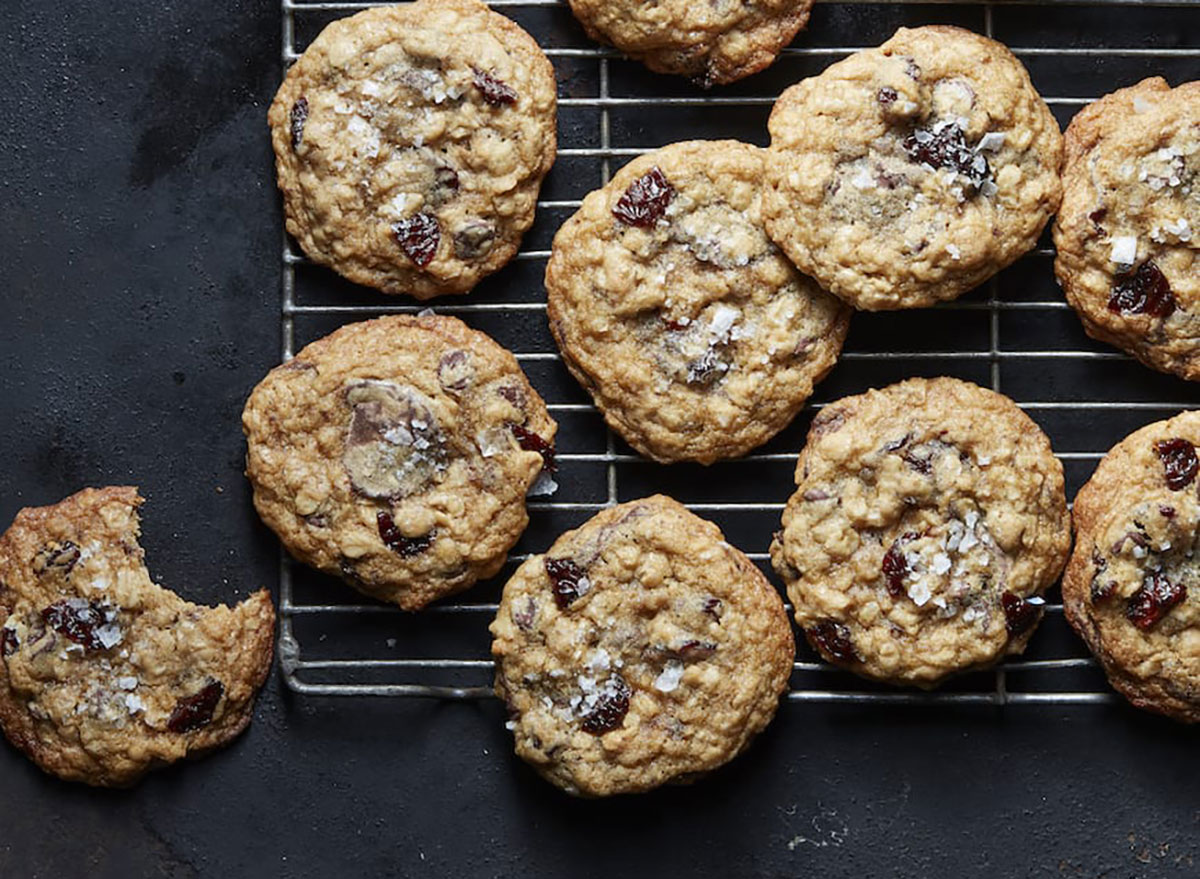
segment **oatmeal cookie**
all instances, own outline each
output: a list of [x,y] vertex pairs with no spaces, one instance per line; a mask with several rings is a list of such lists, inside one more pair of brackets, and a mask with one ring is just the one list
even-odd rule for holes
[[1021,653],[1041,617],[1042,593],[1053,583],[1066,561],[1070,537],[1062,468],[1041,429],[1008,398],[955,378],[913,379],[828,404],[814,421],[796,468],[797,491],[789,500],[770,552],[775,569],[786,583],[798,623],[822,657],[861,675],[890,683],[933,687],[951,674],[988,666],[1006,654]]
[[693,141],[671,145],[629,162],[604,189],[591,193],[556,235],[546,273],[550,326],[567,367],[591,394],[611,427],[640,452],[658,461],[712,461],[741,455],[775,435],[792,420],[819,381],[834,366],[848,328],[850,310],[795,269],[765,235],[760,212],[764,150],[734,141]]
[[474,0],[423,0],[370,10],[330,23],[289,71],[268,114],[287,228],[310,258],[354,281],[391,293],[408,293],[420,299],[466,291],[510,260],[532,222],[541,181],[554,160],[556,145],[556,83],[552,66],[531,37],[510,20]]
[[1200,506],[1196,476],[1200,467],[1195,446],[1200,443],[1200,412],[1192,411],[1143,427],[1116,445],[1101,461],[1089,482],[1079,491],[1072,509],[1077,542],[1061,586],[1066,617],[1102,664],[1112,685],[1136,706],[1188,722],[1200,722],[1200,562],[1194,557],[1200,547]]
[[257,511],[295,557],[376,597],[412,611],[496,573],[528,522],[524,499],[540,474],[553,472],[556,425],[510,352],[452,316],[391,316],[349,325],[305,347],[294,359],[274,369],[251,393],[242,417],[248,444],[247,467]]
[[732,82],[762,70],[771,64],[807,22],[813,0],[721,0],[699,3],[688,0],[661,0],[652,4],[637,0],[569,0],[571,8],[591,39],[611,44],[656,72],[685,75],[704,87]]
[[260,590],[236,606],[200,607],[151,581],[138,543],[140,498],[133,486],[84,490],[52,506],[22,509],[0,540],[0,725],[8,739],[45,771],[66,780],[111,787],[130,786],[149,771],[226,745],[249,724],[256,694],[271,667],[275,613],[268,591]]
[[666,783],[688,782],[736,757],[772,719],[792,668],[795,645],[780,596],[747,557],[724,541],[719,529],[666,496],[654,496],[604,510],[581,527],[560,537],[546,554],[529,558],[508,581],[492,628],[497,694],[508,706],[518,754],[555,785],[574,795],[595,796],[644,791]]
[[768,232],[802,271],[857,308],[875,310],[919,307],[954,298],[976,286],[1033,248],[1061,198],[1062,138],[1056,121],[1034,88],[1024,67],[1003,45],[968,31],[944,25],[900,30],[879,48],[859,52],[784,91],[770,115],[771,150],[767,167],[764,215]]
[[1056,248],[1055,272],[1070,304],[1077,311],[1089,336],[1124,349],[1147,366],[1191,380],[1200,380],[1200,81],[1173,88],[1157,76],[1107,96],[1080,111],[1067,128],[1063,203],[1053,229]]

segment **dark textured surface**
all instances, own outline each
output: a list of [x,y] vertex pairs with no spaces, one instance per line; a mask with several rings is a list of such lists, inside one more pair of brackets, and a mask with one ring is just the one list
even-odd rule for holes
[[[1200,873],[1200,814],[1193,771],[1196,733],[1123,708],[937,710],[790,704],[749,754],[697,787],[604,803],[568,801],[513,759],[499,704],[288,698],[273,677],[248,733],[233,747],[200,763],[159,772],[132,792],[98,792],[50,780],[5,745],[0,750],[0,876],[654,875],[973,876],[1194,876]],[[240,407],[247,391],[278,356],[278,216],[263,116],[278,77],[279,14],[276,0],[131,0],[118,4],[8,0],[0,24],[0,241],[7,286],[0,308],[0,523],[26,505],[52,502],[86,484],[137,482],[147,496],[145,542],[153,573],[192,600],[228,600],[275,581],[276,544],[254,517],[241,471]],[[1042,398],[1079,396],[1081,386],[1122,399],[1195,399],[1195,389],[1124,363],[1067,363],[1057,370],[1019,361],[1005,364],[1005,382],[1040,387]],[[937,312],[862,319],[852,331],[850,350],[927,349],[987,347],[986,318],[974,312]],[[901,21],[943,18],[979,27],[979,10],[817,9],[809,39],[826,46],[883,39]],[[1140,412],[1098,419],[1035,411],[1060,448],[1100,448],[1157,414]],[[1070,314],[1005,312],[1010,347],[1088,346]],[[1037,12],[1026,45],[1071,41],[1116,11]],[[1112,45],[1171,44],[1196,21],[1197,10],[1169,10],[1111,38]],[[639,145],[670,140],[678,113],[643,114],[614,113],[614,136]],[[826,397],[896,378],[890,365],[862,360],[843,363],[824,390]],[[629,466],[628,492],[658,486],[697,493],[697,470]],[[1045,262],[1019,265],[1007,275],[1012,298],[1057,296]],[[538,298],[537,264],[525,264],[480,291],[487,297]],[[1113,66],[1082,60],[1065,80],[1065,93],[1090,93],[1114,84]],[[732,93],[772,92],[824,58],[792,58]],[[544,327],[507,327],[472,321],[525,351],[544,344]],[[617,62],[613,89],[684,88]],[[751,472],[774,502],[787,497],[787,466],[753,464]],[[556,400],[579,399],[561,373],[534,364],[530,374]],[[359,619],[364,639],[447,623]],[[580,516],[536,517],[529,542],[540,547]],[[732,131],[759,132],[767,108],[721,116]],[[604,448],[586,415],[567,435],[576,450]],[[756,497],[743,478],[702,486],[707,496]],[[327,301],[379,301],[323,278]],[[554,185],[566,190],[593,185],[565,160]],[[591,110],[564,111],[564,129],[595,124]],[[476,621],[461,649],[482,655],[487,646]],[[952,371],[986,382],[986,363],[961,362]],[[603,483],[569,468],[582,494],[603,492]],[[1073,491],[1092,466],[1081,460],[1068,468]],[[744,541],[765,546],[769,526],[756,524]],[[321,582],[310,587],[332,601],[348,596]],[[947,366],[934,360],[903,368],[935,374]],[[1021,25],[1016,12],[997,21],[998,34]],[[297,322],[302,339],[329,321]],[[577,86],[561,62],[564,93]],[[1151,71],[1138,59],[1125,79]],[[542,218],[546,239],[559,218]],[[778,446],[794,450],[798,429]]]

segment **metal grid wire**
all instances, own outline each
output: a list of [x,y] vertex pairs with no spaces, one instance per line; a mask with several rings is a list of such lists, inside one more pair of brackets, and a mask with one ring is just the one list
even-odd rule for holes
[[[301,694],[483,698],[491,695],[490,623],[502,584],[517,563],[606,506],[658,491],[674,494],[696,513],[713,520],[766,571],[766,547],[792,485],[791,473],[808,421],[823,402],[914,375],[954,374],[1007,393],[1048,431],[1066,471],[1070,497],[1107,449],[1132,429],[1197,403],[1185,383],[1151,373],[1121,353],[1088,340],[1053,282],[1048,241],[977,291],[929,310],[855,316],[841,363],[793,426],[755,454],[703,470],[686,464],[666,468],[643,461],[610,432],[566,371],[546,330],[541,276],[553,232],[589,190],[605,183],[621,162],[668,142],[703,137],[733,137],[764,144],[766,118],[779,90],[848,54],[883,41],[899,24],[956,23],[997,38],[1014,49],[1063,126],[1081,105],[1117,88],[1160,73],[1175,83],[1200,75],[1200,0],[1074,0],[1002,2],[819,0],[809,27],[766,74],[705,94],[674,78],[651,75],[616,52],[586,40],[562,0],[494,0],[489,4],[516,19],[541,42],[559,77],[560,145],[558,162],[543,188],[538,218],[515,262],[469,296],[434,301],[436,311],[458,315],[514,350],[560,424],[560,489],[551,499],[530,501],[531,525],[498,578],[414,616],[375,602],[280,555],[281,665],[288,688]],[[1054,593],[1025,656],[953,681],[935,693],[902,692],[865,682],[823,663],[802,644],[787,698],[792,701],[937,705],[1096,704],[1114,699],[1097,666],[1068,627]],[[426,306],[372,294],[311,266],[285,234],[282,251],[282,358],[342,323]],[[288,66],[326,22],[379,3],[282,1],[282,60]]]

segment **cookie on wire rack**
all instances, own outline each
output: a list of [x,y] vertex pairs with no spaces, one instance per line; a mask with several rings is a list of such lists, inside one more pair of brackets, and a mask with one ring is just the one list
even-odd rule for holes
[[761,216],[761,187],[765,150],[735,141],[690,141],[667,146],[631,161],[605,187],[591,193],[555,236],[546,272],[549,325],[568,369],[590,393],[610,426],[638,451],[660,462],[695,461],[706,464],[742,455],[771,438],[794,418],[819,382],[835,365],[847,332],[851,310],[793,267],[766,235]]
[[767,231],[799,268],[858,309],[879,310],[921,307],[954,298],[976,286],[1033,248],[1061,199],[1062,137],[1056,120],[1034,88],[1025,69],[1006,46],[955,26],[902,29],[878,48],[861,51],[788,89],[779,97],[768,121],[771,138],[764,209]]
[[475,0],[422,0],[370,10],[330,23],[290,69],[267,114],[288,230],[312,261],[331,268],[351,280],[393,294],[408,293],[420,299],[470,290],[480,279],[505,265],[516,253],[522,236],[532,223],[541,182],[554,160],[556,149],[556,83],[553,68],[532,37],[507,18]]
[[1200,722],[1200,563],[1195,558],[1200,540],[1200,512],[1197,446],[1200,442],[1200,412],[1192,411],[1139,429],[1116,445],[1101,461],[1092,477],[1077,494],[1073,509],[1076,544],[1062,584],[1065,616],[1102,664],[1111,684],[1135,706],[1190,723]]
[[675,500],[659,495],[605,509],[579,528],[562,535],[546,553],[526,560],[507,583],[492,627],[497,693],[507,704],[518,755],[549,781],[573,795],[598,796],[644,791],[668,783],[688,782],[732,760],[771,721],[792,669],[795,645],[780,596],[748,558],[726,542],[716,526],[692,514]]
[[951,675],[991,665],[1007,654],[1021,653],[1041,618],[1042,593],[1054,583],[1066,560],[1071,540],[1062,469],[1043,431],[1007,397],[955,378],[913,379],[827,404],[814,420],[794,473],[797,489],[788,502],[770,552],[773,565],[786,584],[798,624],[821,657],[865,677],[893,684],[934,687]]
[[256,695],[271,667],[275,614],[269,593],[262,589],[232,608],[196,606],[151,581],[138,540],[138,509],[143,501],[133,486],[84,490],[52,506],[22,509],[0,540],[0,725],[8,739],[44,770],[63,779],[108,787],[130,786],[149,771],[226,745],[249,724]]
[[413,611],[496,573],[527,524],[526,495],[541,476],[545,482],[553,470],[555,423],[511,353],[454,317],[430,315],[384,317],[346,326],[302,349],[294,359],[272,370],[251,393],[242,416],[248,447],[246,473],[253,486],[256,510],[296,559],[341,579],[365,593]]
[[569,0],[573,12],[591,38],[611,44],[655,72],[687,76],[704,88],[741,79],[768,67],[808,21],[813,0],[722,0],[718,2],[695,2],[691,0],[660,0],[651,4],[634,0]]
[[1115,92],[1082,109],[1067,128],[1063,204],[1054,226],[1055,272],[1070,304],[1077,311],[1089,336],[1120,347],[1149,367],[1191,380],[1200,380],[1200,82],[1188,82],[1173,89],[1159,76]]

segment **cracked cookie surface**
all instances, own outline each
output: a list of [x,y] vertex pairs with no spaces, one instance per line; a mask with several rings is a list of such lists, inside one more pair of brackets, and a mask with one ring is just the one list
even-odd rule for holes
[[221,747],[239,734],[250,721],[255,697],[271,666],[275,613],[268,591],[262,589],[232,608],[196,606],[150,580],[138,542],[140,497],[132,486],[84,490],[52,506],[23,509],[0,540],[0,722],[6,736],[42,769],[63,779],[117,788],[133,784],[148,771]]
[[1195,381],[1200,379],[1200,82],[1186,83],[1172,90],[1163,78],[1153,77],[1100,99],[1078,113],[1067,128],[1063,204],[1054,226],[1055,271],[1068,300],[1079,315],[1089,336],[1122,348],[1149,367]]
[[1078,492],[1073,509],[1076,543],[1062,583],[1065,616],[1102,664],[1111,684],[1136,706],[1191,723],[1200,721],[1200,560],[1196,559],[1200,521],[1197,446],[1200,442],[1200,412],[1193,411],[1143,427],[1116,445],[1101,461],[1089,482]]
[[247,470],[259,514],[296,558],[373,596],[413,611],[496,573],[528,523],[525,496],[542,473],[553,472],[555,424],[511,353],[454,317],[427,315],[385,317],[344,327],[304,348],[294,359],[272,370],[250,395],[242,417],[248,445]]
[[866,677],[897,684],[933,687],[951,674],[988,666],[1007,654],[1021,652],[1041,617],[1041,596],[1061,571],[1071,544],[1062,470],[1044,433],[1009,398],[954,378],[914,379],[828,404],[815,419],[796,467],[797,490],[786,504],[782,528],[771,545],[772,564],[786,583],[797,620],[813,647],[826,659]]
[[760,71],[771,64],[808,20],[813,0],[720,0],[698,3],[688,0],[661,0],[652,4],[633,0],[569,0],[573,12],[592,39],[609,43],[657,72],[684,75],[704,86],[728,83]]
[[770,115],[771,148],[767,168],[764,213],[768,232],[802,271],[857,308],[875,310],[919,307],[954,298],[975,287],[1031,249],[1061,200],[1062,137],[1056,121],[1033,87],[1025,69],[1004,45],[955,27],[931,26],[901,30],[878,48],[859,52],[783,92]]
[[289,71],[270,108],[269,118],[279,186],[283,193],[287,228],[310,258],[352,280],[389,293],[408,293],[420,299],[466,291],[510,260],[533,220],[540,183],[554,160],[556,145],[556,82],[552,66],[533,39],[510,20],[474,0],[420,0],[416,3],[368,10],[328,25]]
[[581,527],[560,537],[545,554],[527,559],[507,583],[492,629],[497,693],[508,705],[518,755],[554,784],[574,795],[595,796],[644,791],[670,782],[688,782],[736,757],[772,719],[792,668],[795,645],[780,596],[748,558],[724,541],[719,529],[665,496],[654,496],[604,510]]
[[604,189],[592,192],[556,235],[546,273],[549,321],[566,365],[592,396],[611,427],[640,452],[659,461],[711,461],[741,455],[770,438],[789,423],[835,363],[848,328],[850,310],[795,269],[766,235],[761,220],[761,179],[765,151],[736,141],[693,141],[671,145],[629,162]]

